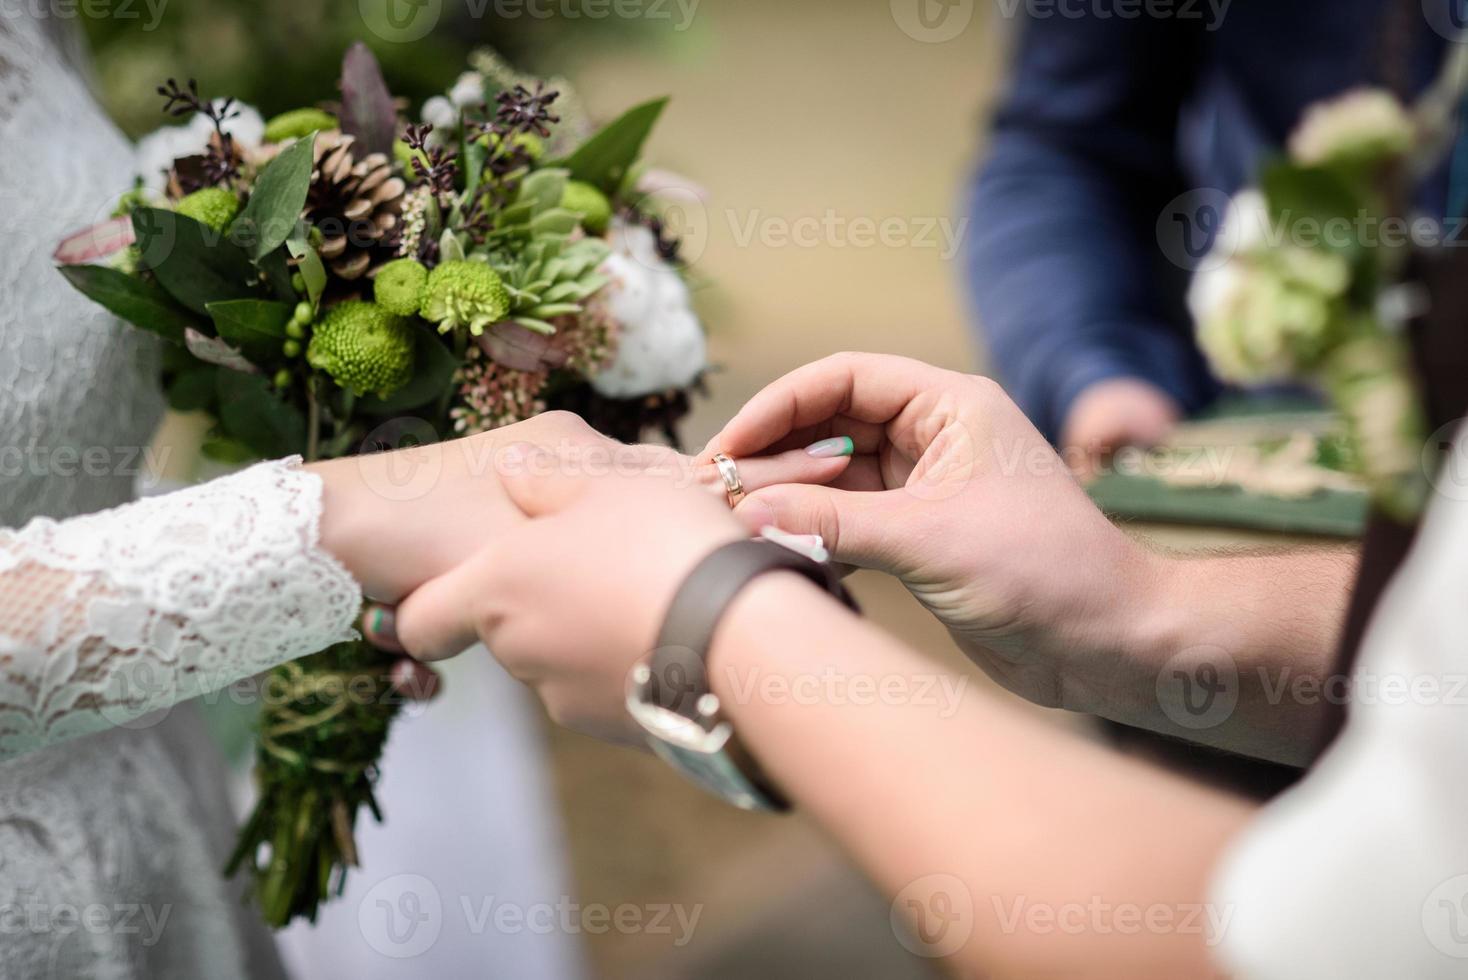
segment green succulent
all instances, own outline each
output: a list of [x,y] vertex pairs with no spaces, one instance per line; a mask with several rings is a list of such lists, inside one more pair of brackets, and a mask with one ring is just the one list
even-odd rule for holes
[[266,125],[264,139],[265,143],[278,143],[293,139],[301,139],[313,132],[337,129],[339,124],[336,117],[322,110],[315,108],[298,108],[273,117]]
[[596,187],[583,181],[567,180],[560,203],[560,207],[579,215],[583,226],[588,232],[599,235],[605,232],[610,222],[612,214],[612,206],[607,197]]
[[429,275],[427,268],[413,258],[401,258],[384,265],[378,272],[374,281],[374,295],[377,303],[392,313],[404,316],[416,316],[422,306]]
[[196,191],[181,199],[175,208],[178,213],[193,219],[222,234],[242,209],[238,196],[234,192],[224,188],[212,187]]
[[462,259],[443,262],[430,273],[420,314],[445,334],[462,326],[475,336],[481,335],[488,326],[505,318],[511,307],[510,293],[496,271],[483,262]]
[[597,271],[610,253],[610,248],[602,239],[586,238],[571,243],[561,236],[541,236],[522,249],[500,253],[491,259],[500,273],[510,297],[511,319],[530,329],[549,334],[556,330],[549,320],[558,316],[582,313],[584,302],[607,284],[608,279]]
[[345,301],[332,308],[315,327],[306,355],[308,363],[314,368],[326,372],[341,386],[359,394],[369,393],[386,398],[410,380],[414,365],[414,337],[410,322],[374,303],[359,301]]

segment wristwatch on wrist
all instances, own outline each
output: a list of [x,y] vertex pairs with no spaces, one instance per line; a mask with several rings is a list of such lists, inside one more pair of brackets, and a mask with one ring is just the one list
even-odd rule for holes
[[718,622],[740,591],[755,578],[767,572],[792,571],[804,576],[856,611],[860,611],[832,567],[777,533],[724,545],[703,560],[686,579],[672,601],[654,652],[629,673],[626,699],[629,712],[645,732],[654,751],[691,781],[738,807],[749,810],[787,811],[790,804],[758,773],[758,767],[740,745],[708,681],[706,660]]

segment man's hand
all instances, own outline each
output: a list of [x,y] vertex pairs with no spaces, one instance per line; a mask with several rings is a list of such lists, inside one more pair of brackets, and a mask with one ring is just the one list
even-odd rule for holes
[[851,467],[830,487],[782,485],[753,493],[736,511],[751,529],[773,524],[789,532],[821,534],[837,560],[894,573],[945,624],[966,653],[1008,688],[1035,702],[1100,713],[1107,687],[1117,682],[1117,656],[1161,572],[1162,560],[1135,544],[1097,510],[1044,439],[995,382],[892,356],[842,353],[796,370],[756,395],[709,445],[738,459],[846,436],[856,451]]
[[1151,447],[1162,441],[1176,425],[1181,413],[1180,407],[1172,397],[1152,384],[1136,379],[1116,378],[1100,382],[1085,389],[1072,404],[1062,429],[1061,445],[1068,460],[1073,460],[1083,476],[1093,475],[1106,457],[1125,446]]
[[[1112,525],[1092,503],[1053,450],[994,382],[897,357],[845,353],[800,368],[761,391],[709,445],[749,465],[748,456],[849,436],[856,452],[849,469],[829,487],[779,485],[752,494],[736,512],[752,530],[771,523],[789,532],[822,534],[837,560],[894,573],[948,628],[962,649],[1001,684],[1033,702],[1083,711],[1257,756],[1291,762],[1309,758],[1323,702],[1278,697],[1280,678],[1325,678],[1355,563],[1339,550],[1187,561],[1149,552]],[[1197,717],[1189,700],[1191,672],[1227,684],[1213,710]]]

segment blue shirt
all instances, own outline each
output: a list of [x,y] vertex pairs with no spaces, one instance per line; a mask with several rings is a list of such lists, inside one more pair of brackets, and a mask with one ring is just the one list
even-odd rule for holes
[[1381,83],[1389,39],[1403,46],[1408,87],[1420,90],[1434,75],[1446,41],[1427,26],[1418,0],[1395,38],[1387,28],[1389,0],[1234,0],[1218,18],[1206,0],[1175,0],[1174,12],[1191,6],[1196,16],[1117,16],[1117,10],[1148,7],[1110,2],[1111,16],[1100,16],[1095,3],[1020,1],[1021,31],[1012,79],[995,117],[989,155],[973,185],[965,261],[966,285],[998,375],[1033,421],[1053,440],[1077,394],[1093,383],[1118,376],[1144,379],[1170,393],[1189,413],[1203,407],[1219,390],[1194,343],[1183,300],[1190,272],[1159,240],[1159,217],[1179,202],[1220,200],[1252,181],[1260,159],[1281,146],[1307,106],[1353,87]]

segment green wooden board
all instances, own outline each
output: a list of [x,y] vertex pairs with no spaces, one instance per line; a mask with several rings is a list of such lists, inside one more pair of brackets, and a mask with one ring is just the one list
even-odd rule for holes
[[1306,534],[1348,538],[1359,536],[1364,528],[1368,504],[1366,494],[1326,491],[1304,499],[1283,499],[1248,494],[1237,488],[1178,488],[1151,477],[1108,475],[1097,479],[1088,489],[1093,500],[1107,514],[1117,519],[1242,528],[1292,534]]

